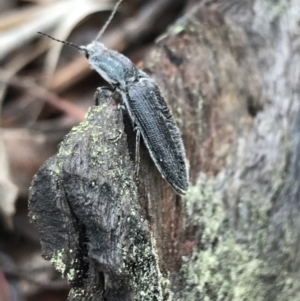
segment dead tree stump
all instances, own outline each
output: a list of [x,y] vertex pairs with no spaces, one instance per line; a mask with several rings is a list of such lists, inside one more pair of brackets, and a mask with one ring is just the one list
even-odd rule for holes
[[299,272],[300,210],[299,206],[300,178],[300,132],[299,46],[300,2],[281,0],[275,2],[263,0],[222,0],[196,4],[191,13],[177,21],[160,40],[144,62],[144,68],[159,84],[183,135],[190,167],[191,183],[187,196],[181,200],[161,177],[142,145],[140,173],[138,180],[133,176],[134,136],[133,131],[117,109],[109,93],[102,94],[100,107],[92,108],[86,120],[69,134],[61,145],[58,154],[45,163],[35,177],[31,190],[30,216],[39,229],[44,256],[68,279],[72,287],[71,296],[76,300],[175,300],[180,301],[253,300],[300,300]]

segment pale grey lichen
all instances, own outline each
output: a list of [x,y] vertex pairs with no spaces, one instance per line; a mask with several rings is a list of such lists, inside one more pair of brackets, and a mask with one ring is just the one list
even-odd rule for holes
[[300,285],[296,276],[291,272],[290,268],[294,260],[294,247],[298,236],[290,224],[284,224],[281,230],[282,234],[281,240],[277,242],[277,246],[275,250],[268,238],[274,235],[277,230],[270,220],[268,207],[263,208],[255,204],[261,203],[248,199],[246,194],[240,207],[248,207],[250,219],[244,224],[244,235],[239,234],[229,225],[223,205],[221,200],[216,197],[213,189],[214,185],[213,181],[202,177],[189,191],[186,198],[186,227],[197,228],[196,235],[196,245],[191,257],[184,257],[181,272],[181,290],[175,294],[174,300],[179,301],[187,300],[208,301],[235,301],[299,300],[300,296]]

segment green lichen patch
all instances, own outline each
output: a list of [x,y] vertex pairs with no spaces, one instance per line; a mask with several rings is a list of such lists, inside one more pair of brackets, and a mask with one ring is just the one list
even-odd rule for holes
[[66,270],[66,265],[64,261],[64,252],[65,252],[62,248],[62,250],[55,252],[53,256],[50,260],[50,261],[53,265],[57,271],[58,271],[63,275],[65,274]]

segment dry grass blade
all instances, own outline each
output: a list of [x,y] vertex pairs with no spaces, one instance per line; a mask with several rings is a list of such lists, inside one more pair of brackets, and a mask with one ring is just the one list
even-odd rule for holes
[[0,53],[0,61],[13,50],[30,41],[37,37],[36,32],[39,31],[47,31],[55,26],[62,19],[69,14],[72,7],[77,6],[76,1],[70,0],[65,0],[49,5],[44,5],[38,8],[26,10],[9,15],[6,17],[0,15],[0,42],[1,46]]
[[[31,62],[43,53],[48,49],[48,47],[46,43],[39,43],[34,49],[32,52],[28,52],[23,55],[16,58],[16,59],[12,60],[5,65],[5,67],[6,73],[10,75],[9,77],[12,77],[29,63]],[[7,82],[0,82],[0,106],[4,97],[6,92],[7,86]]]
[[15,76],[9,78],[5,72],[0,72],[0,80],[8,82],[13,85],[25,89],[28,94],[35,98],[43,99],[44,100],[53,106],[71,116],[80,122],[84,119],[85,112],[80,109],[69,101],[61,98],[41,86],[37,84],[32,80],[28,78],[22,78]]
[[11,228],[12,226],[12,217],[15,211],[15,202],[17,197],[18,191],[17,187],[11,182],[7,157],[5,151],[4,144],[3,146],[1,131],[0,133],[0,167],[1,165],[0,174],[0,196],[1,200],[0,203],[0,212],[2,219],[6,225]]
[[[66,40],[74,28],[84,19],[88,17],[88,16],[97,12],[101,12],[112,8],[114,5],[107,3],[97,3],[93,1],[89,0],[83,2],[81,1],[77,3],[72,13],[68,14],[64,20],[58,26],[53,33],[54,37],[60,40]],[[49,51],[48,55],[46,59],[45,68],[45,73],[46,71],[47,78],[51,78],[56,68],[60,54],[63,44],[51,41],[52,46],[53,45]]]

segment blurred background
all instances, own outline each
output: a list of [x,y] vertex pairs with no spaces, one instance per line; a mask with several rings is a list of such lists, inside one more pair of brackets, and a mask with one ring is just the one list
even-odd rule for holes
[[[28,191],[33,176],[44,161],[57,152],[58,145],[73,126],[82,121],[89,107],[93,105],[93,96],[97,87],[106,84],[97,74],[91,70],[85,58],[79,54],[75,48],[64,46],[38,34],[39,30],[62,40],[67,40],[80,45],[86,45],[94,39],[108,17],[114,5],[114,1],[94,0],[0,0],[0,120],[1,124],[0,135],[0,301],[39,300],[66,300],[68,292],[68,285],[52,267],[50,263],[42,258],[37,231],[30,224],[27,217]],[[179,0],[124,0],[115,17],[103,36],[102,41],[108,47],[122,52],[141,68],[143,58],[151,48],[159,36],[177,19],[184,14],[195,1]]]

